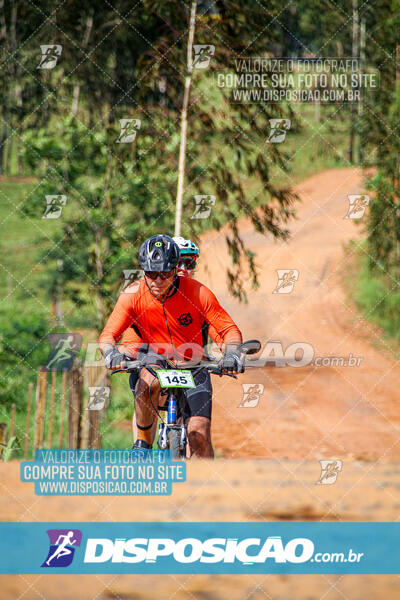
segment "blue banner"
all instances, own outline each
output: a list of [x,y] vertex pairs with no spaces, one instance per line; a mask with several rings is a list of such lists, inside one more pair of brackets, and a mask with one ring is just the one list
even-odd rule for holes
[[181,574],[250,574],[255,573],[296,574],[400,574],[400,552],[399,547],[400,523],[199,523],[18,523],[0,523],[0,574],[43,574],[47,573],[82,574],[129,574]]

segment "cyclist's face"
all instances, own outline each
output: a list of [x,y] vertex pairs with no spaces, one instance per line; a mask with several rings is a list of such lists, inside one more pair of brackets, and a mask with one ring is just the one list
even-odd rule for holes
[[[159,275],[154,279],[149,277],[145,274],[146,280],[149,286],[151,291],[155,297],[161,297],[167,292],[171,285],[174,277],[176,273],[176,269],[172,269],[168,274],[168,276],[163,280]],[[163,272],[163,276],[167,275]]]
[[194,276],[194,272],[196,267],[196,256],[187,256],[181,260],[178,264],[177,271],[178,275],[191,278]]

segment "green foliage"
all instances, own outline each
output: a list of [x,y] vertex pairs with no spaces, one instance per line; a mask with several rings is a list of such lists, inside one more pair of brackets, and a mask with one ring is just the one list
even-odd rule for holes
[[371,32],[367,46],[368,53],[379,74],[379,88],[367,96],[362,121],[366,134],[364,151],[367,154],[374,150],[374,156],[378,169],[387,174],[393,174],[394,155],[398,146],[398,120],[394,119],[396,112],[398,114],[399,94],[396,88],[398,72],[396,74],[398,38],[397,32],[400,26],[400,15],[397,2],[393,0],[379,0],[373,7],[373,14],[370,13],[372,6],[368,9],[367,33]]
[[389,178],[385,176],[385,173],[381,170],[375,177],[371,178],[367,186],[373,193],[368,218],[368,250],[371,268],[376,270],[381,273],[384,272],[390,277],[399,266],[400,234],[400,213],[398,205],[399,197],[398,192]]
[[152,154],[153,139],[148,134],[140,135],[134,144],[116,144],[119,133],[116,127],[110,126],[100,132],[91,129],[69,115],[50,130],[28,131],[24,137],[25,147],[24,157],[27,163],[44,177],[25,207],[27,213],[33,216],[42,213],[45,195],[64,194],[67,198],[67,204],[63,213],[61,227],[41,253],[41,259],[49,259],[51,266],[48,272],[49,284],[51,288],[61,289],[64,296],[80,306],[96,302],[98,322],[89,325],[100,325],[111,306],[120,285],[123,268],[138,268],[137,255],[138,247],[145,237],[156,231],[171,231],[174,205],[171,201],[171,186],[175,185],[174,177],[163,177],[164,166]]
[[16,402],[19,407],[21,403],[21,396],[25,397],[29,381],[35,380],[37,367],[45,363],[48,355],[48,344],[45,336],[53,331],[46,314],[26,305],[20,312],[12,304],[1,307],[0,313],[0,407],[5,408],[10,408],[12,403]]
[[[44,209],[44,196],[62,194],[68,197],[61,228],[50,234],[39,257],[49,265],[45,284],[51,295],[62,295],[79,306],[94,305],[99,327],[110,309],[121,281],[122,268],[137,268],[137,249],[145,237],[157,231],[171,233],[173,229],[180,134],[179,127],[186,70],[188,7],[177,1],[170,3],[144,2],[139,18],[128,2],[120,1],[116,13],[126,16],[124,34],[117,33],[107,19],[109,10],[102,11],[102,22],[89,2],[86,27],[88,46],[96,48],[95,66],[86,60],[73,78],[80,91],[80,110],[75,118],[60,106],[59,97],[68,90],[59,82],[57,96],[48,108],[42,127],[27,127],[22,137],[24,165],[43,179],[24,209],[32,218]],[[215,85],[214,70],[234,68],[234,59],[250,47],[253,55],[263,55],[266,49],[262,24],[263,7],[242,1],[235,5],[230,2],[220,3],[213,19],[201,5],[196,27],[196,43],[209,43],[215,35],[219,45],[219,52],[209,72],[194,69],[189,110],[183,234],[196,236],[206,227],[220,228],[228,223],[227,242],[233,265],[228,274],[229,288],[243,298],[243,273],[247,267],[256,286],[257,281],[253,258],[239,237],[238,218],[249,217],[257,231],[277,238],[288,239],[287,223],[293,215],[294,193],[274,177],[276,171],[287,172],[290,155],[274,144],[267,143],[270,117],[291,117],[293,132],[297,121],[291,108],[272,103],[263,105],[232,105],[226,93]],[[192,218],[195,194],[214,194],[218,200],[208,223]],[[118,144],[118,118],[138,117],[142,124],[133,144]],[[78,6],[73,1],[69,22],[64,25],[73,38],[86,31],[82,18],[77,28]],[[96,24],[109,30],[108,56],[103,47],[95,44],[99,34]],[[282,40],[282,31],[269,33],[269,48],[273,50],[273,41]],[[62,56],[63,64],[70,64],[72,57],[70,46]],[[269,7],[278,14],[281,9],[278,2]],[[137,27],[141,32],[141,41],[137,45]],[[56,76],[51,70],[47,76],[52,82]]]
[[[276,238],[288,239],[287,224],[293,216],[293,206],[296,198],[289,186],[276,176],[288,172],[290,156],[283,148],[267,142],[270,126],[269,119],[277,117],[291,119],[293,133],[299,128],[296,116],[289,106],[273,103],[258,104],[232,103],[228,90],[218,87],[216,76],[221,68],[227,73],[235,70],[235,60],[240,56],[263,56],[284,38],[279,28],[270,29],[267,41],[263,35],[265,10],[262,5],[243,1],[218,3],[214,16],[199,17],[196,22],[195,44],[215,44],[216,53],[207,70],[193,69],[188,116],[188,140],[186,156],[186,175],[182,234],[194,237],[206,228],[220,229],[227,223],[226,241],[233,263],[227,274],[229,291],[244,299],[243,282],[248,271],[255,287],[257,280],[252,254],[248,252],[239,235],[238,220],[242,217],[250,218],[256,231]],[[141,84],[137,96],[141,106],[153,113],[167,115],[175,122],[179,122],[182,102],[186,57],[186,35],[181,33],[187,30],[188,14],[179,10],[173,16],[174,27],[163,27],[153,45],[138,61],[141,74]],[[194,196],[210,194],[215,196],[216,202],[209,219],[191,219],[194,209]],[[175,170],[179,137],[175,134],[176,150],[173,154],[160,152],[169,168]],[[170,22],[169,3],[157,3],[156,14],[166,23]],[[149,90],[155,90],[160,79],[164,81],[164,93],[158,95],[159,104],[156,108]],[[275,2],[269,4],[269,14],[280,14],[281,6]],[[158,133],[157,137],[162,143],[162,136]],[[170,49],[166,56],[164,48]]]
[[[16,432],[19,440],[24,439],[27,391],[29,382],[36,382],[37,367],[44,363],[48,354],[47,334],[54,332],[48,308],[48,299],[41,283],[42,274],[45,264],[35,264],[36,250],[38,246],[38,228],[33,220],[24,218],[22,210],[23,201],[35,187],[32,182],[0,182],[0,219],[3,223],[0,247],[1,256],[0,267],[0,287],[2,298],[0,306],[0,422],[9,422],[12,402],[16,402]],[[13,457],[21,452],[14,446]]]
[[395,280],[389,280],[385,274],[376,270],[371,270],[370,266],[370,262],[364,253],[358,256],[358,266],[357,277],[352,277],[352,294],[359,308],[364,316],[385,331],[387,335],[395,339],[400,343],[400,289]]
[[398,55],[398,40],[397,31],[400,24],[400,17],[397,4],[390,0],[381,0],[376,6],[379,27],[375,29],[371,37],[375,51],[375,62],[378,66],[380,81],[379,89],[368,97],[362,121],[366,136],[366,150],[374,149],[374,155],[378,169],[376,174],[370,178],[368,185],[371,195],[367,226],[367,242],[368,264],[361,273],[359,301],[372,320],[380,325],[391,335],[398,338],[400,305],[399,281],[400,271],[400,172],[399,154],[400,150],[400,90],[397,61],[391,58]]
[[15,451],[18,447],[19,449],[17,438],[18,437],[14,436],[8,440],[7,444],[0,444],[0,455],[2,458],[4,462],[6,462],[10,460],[12,456],[14,449]]
[[132,432],[127,429],[122,430],[117,427],[111,428],[107,426],[104,432],[101,427],[102,437],[102,448],[106,449],[125,448],[130,448],[132,445]]

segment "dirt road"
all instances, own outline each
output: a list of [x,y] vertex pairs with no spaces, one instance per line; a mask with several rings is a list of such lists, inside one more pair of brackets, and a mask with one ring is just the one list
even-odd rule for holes
[[[20,483],[18,462],[0,465],[0,521],[253,521],[290,520],[307,521],[332,520],[337,521],[398,520],[400,504],[399,466],[394,462],[399,456],[398,439],[400,412],[397,400],[400,369],[376,330],[359,317],[354,307],[346,303],[340,273],[343,266],[343,243],[360,235],[353,221],[342,219],[347,210],[347,195],[362,191],[361,173],[356,169],[339,169],[322,173],[306,180],[297,190],[302,198],[297,220],[292,226],[292,239],[287,245],[275,243],[253,233],[245,220],[240,226],[249,247],[257,252],[261,285],[258,291],[249,293],[249,305],[240,305],[226,293],[224,270],[227,260],[222,234],[208,233],[202,241],[202,262],[210,268],[199,272],[199,279],[210,285],[238,322],[246,337],[280,341],[284,350],[295,341],[311,343],[317,357],[360,357],[362,361],[359,367],[319,366],[251,369],[237,382],[225,378],[215,382],[214,438],[218,456],[248,459],[239,460],[192,461],[188,463],[188,482],[175,485],[171,497],[120,498],[40,497],[34,495],[32,484]],[[110,599],[127,600],[166,598],[177,600],[302,599],[347,600],[393,600],[399,597],[400,581],[397,576],[265,576],[72,576],[0,576],[0,600]],[[319,459],[343,459],[343,468],[335,485],[315,486],[320,473]],[[298,269],[299,277],[291,294],[272,294],[277,282],[276,269]],[[256,407],[238,407],[242,400],[242,382],[265,385]]]
[[[214,441],[218,452],[226,457],[268,457],[312,460],[334,454],[339,457],[353,457],[365,460],[386,460],[400,457],[399,431],[400,418],[398,386],[400,367],[380,333],[359,315],[354,305],[348,302],[341,281],[346,259],[343,247],[349,240],[359,238],[362,230],[355,220],[344,219],[348,206],[347,194],[362,193],[362,175],[359,169],[336,169],[318,174],[301,183],[296,190],[301,198],[296,221],[291,226],[291,238],[288,244],[274,242],[253,231],[249,221],[243,220],[240,230],[248,247],[257,253],[260,287],[256,292],[249,290],[247,305],[240,304],[226,292],[225,266],[229,263],[222,232],[210,232],[203,238],[201,268],[198,274],[199,279],[211,287],[240,326],[246,338],[258,338],[264,343],[274,341],[281,342],[284,353],[291,344],[303,342],[311,345],[315,352],[314,358],[338,357],[358,359],[359,366],[315,366],[251,369],[240,380],[240,384],[227,379],[215,381]],[[299,276],[291,294],[272,293],[277,284],[277,269],[298,269]],[[238,407],[242,400],[241,382],[264,385],[264,392],[255,408]]]

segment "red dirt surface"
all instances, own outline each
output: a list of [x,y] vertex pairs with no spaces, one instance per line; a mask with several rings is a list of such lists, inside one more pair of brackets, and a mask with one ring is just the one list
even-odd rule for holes
[[[359,366],[266,367],[248,370],[239,382],[226,378],[214,378],[215,396],[213,422],[213,437],[217,451],[227,458],[281,458],[313,460],[334,454],[338,457],[352,457],[364,460],[390,460],[400,457],[399,430],[400,418],[398,387],[400,366],[379,330],[363,319],[347,298],[341,282],[347,259],[342,245],[360,237],[361,229],[355,220],[344,219],[348,206],[347,194],[362,193],[362,171],[353,168],[325,171],[308,179],[296,188],[301,198],[289,243],[276,242],[254,232],[248,220],[241,222],[240,233],[251,251],[256,251],[260,285],[258,291],[248,291],[248,305],[241,304],[227,293],[225,270],[229,263],[223,232],[210,232],[203,237],[201,249],[202,257],[198,278],[210,287],[237,322],[246,339],[257,338],[264,344],[268,341],[280,341],[284,351],[291,343],[304,342],[311,344],[317,357],[356,357],[361,359]],[[277,283],[276,269],[298,269],[299,278],[290,294],[272,293]],[[255,408],[238,407],[242,399],[241,383],[264,384],[264,392]]]

